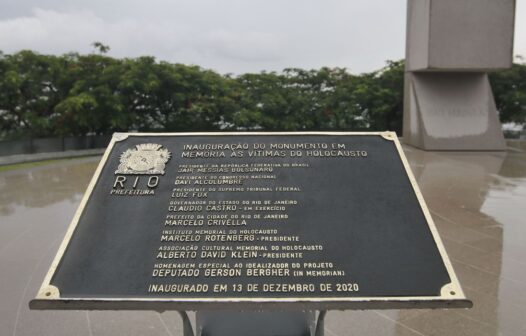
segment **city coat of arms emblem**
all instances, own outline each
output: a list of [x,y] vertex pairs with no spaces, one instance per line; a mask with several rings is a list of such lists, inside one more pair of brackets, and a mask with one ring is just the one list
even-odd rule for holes
[[144,144],[135,145],[135,148],[129,149],[123,152],[120,157],[120,163],[117,170],[116,169],[115,174],[148,174],[152,175],[159,174],[164,175],[165,166],[171,156],[171,153],[161,145],[157,144],[148,143]]

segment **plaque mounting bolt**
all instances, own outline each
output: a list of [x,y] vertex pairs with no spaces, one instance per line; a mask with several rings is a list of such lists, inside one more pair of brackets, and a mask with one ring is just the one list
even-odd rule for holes
[[449,298],[452,298],[459,297],[460,292],[458,291],[452,283],[451,283],[444,285],[441,289],[441,296]]
[[396,137],[396,133],[394,132],[389,131],[385,131],[380,134],[383,138],[390,141],[394,141]]
[[114,142],[122,141],[128,138],[129,135],[126,133],[121,133],[117,132],[113,134],[113,139],[116,141]]
[[59,299],[60,297],[60,293],[59,289],[55,286],[51,285],[48,285],[40,290],[37,296],[38,298],[51,299]]

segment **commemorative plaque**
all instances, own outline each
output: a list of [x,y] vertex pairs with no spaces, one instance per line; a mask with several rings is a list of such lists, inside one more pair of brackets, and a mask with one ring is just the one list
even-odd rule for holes
[[472,304],[465,298],[417,185],[394,133],[175,133],[171,134],[121,133],[115,134],[99,165],[53,263],[31,307],[35,309],[151,309],[195,310],[221,308],[228,309],[334,309],[468,307]]

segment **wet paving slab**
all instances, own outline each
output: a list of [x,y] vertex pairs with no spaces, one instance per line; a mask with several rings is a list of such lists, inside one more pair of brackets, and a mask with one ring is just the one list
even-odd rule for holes
[[[503,152],[424,152],[411,147],[403,147],[466,294],[475,304],[472,310],[401,310],[329,312],[326,319],[326,335],[526,335],[526,152],[520,149]],[[30,311],[27,304],[35,295],[101,157],[86,158],[60,161],[38,166],[0,172],[0,335],[182,335],[182,324],[178,312],[123,311]]]

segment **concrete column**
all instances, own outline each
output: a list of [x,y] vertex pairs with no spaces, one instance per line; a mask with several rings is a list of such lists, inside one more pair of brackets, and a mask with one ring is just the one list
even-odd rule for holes
[[405,85],[403,139],[405,143],[427,150],[505,150],[505,144],[491,89],[486,71],[508,68],[512,66],[515,7],[515,0],[408,0]]

